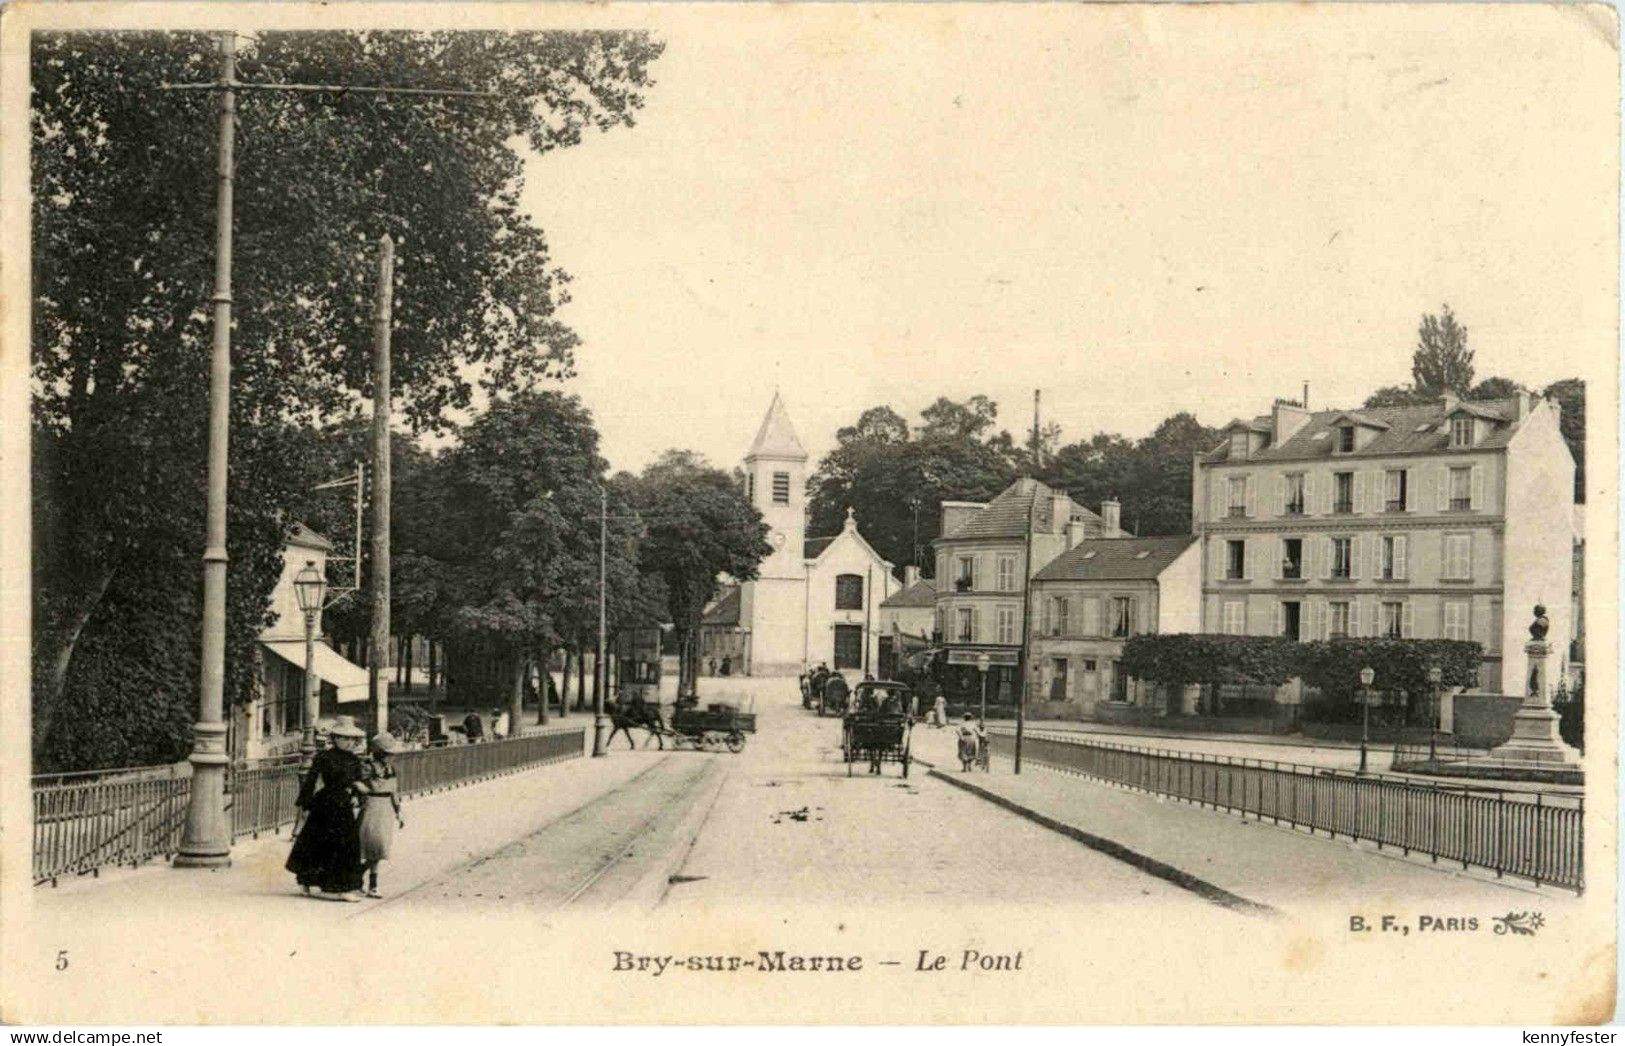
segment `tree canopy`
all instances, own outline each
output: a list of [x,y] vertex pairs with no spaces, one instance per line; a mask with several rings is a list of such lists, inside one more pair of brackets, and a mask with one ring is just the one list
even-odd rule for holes
[[[384,232],[398,241],[392,371],[399,412],[415,428],[445,427],[453,409],[468,407],[480,386],[518,391],[569,373],[578,338],[556,316],[569,278],[552,262],[544,235],[518,206],[526,151],[572,146],[589,127],[605,130],[633,123],[662,46],[644,33],[267,32],[241,42],[240,78],[249,81],[438,87],[499,92],[493,101],[242,91],[237,116],[233,366],[228,529],[228,697],[242,701],[252,689],[252,653],[291,520],[309,509],[309,486],[331,476],[308,473],[303,431],[355,417],[369,394],[373,245]],[[41,752],[59,705],[96,709],[109,723],[183,719],[196,704],[197,558],[201,550],[210,293],[214,258],[215,96],[209,91],[160,91],[162,83],[205,83],[218,75],[217,42],[207,34],[123,32],[34,34],[31,44],[32,125],[34,526],[36,755]],[[100,618],[143,598],[156,575],[174,615]],[[163,686],[119,675],[117,665],[139,655],[165,665]],[[183,733],[123,758],[169,758],[184,741]],[[154,693],[172,703],[155,713]]]

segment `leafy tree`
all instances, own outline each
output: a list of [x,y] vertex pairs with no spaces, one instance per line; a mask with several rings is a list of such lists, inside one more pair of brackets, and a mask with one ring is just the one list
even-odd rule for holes
[[1191,513],[1191,473],[1194,454],[1210,451],[1221,440],[1221,432],[1203,425],[1187,411],[1167,417],[1149,436],[1135,442],[1113,434],[1098,433],[1088,441],[1062,447],[1039,475],[1052,485],[1068,490],[1074,499],[1095,510],[1103,500],[1114,497],[1120,500],[1123,526],[1130,532],[1148,536],[1189,533]]
[[[438,591],[433,596],[449,634],[500,662],[505,692],[517,720],[528,667],[562,642],[580,647],[596,641],[599,579],[600,488],[608,491],[592,418],[577,398],[550,391],[522,394],[496,402],[469,426],[460,445],[444,454],[436,479],[443,491],[440,526],[426,533],[402,535]],[[606,615],[617,625],[637,602],[641,585],[636,548],[641,526],[618,492],[609,498],[606,527]]]
[[1367,397],[1363,404],[1365,408],[1386,407],[1398,407],[1423,405],[1436,399],[1418,391],[1409,385],[1384,386]]
[[[552,265],[543,235],[518,208],[524,160],[514,142],[539,152],[576,144],[585,128],[631,124],[662,46],[640,33],[264,33],[241,48],[244,79],[454,87],[502,92],[493,103],[271,92],[246,93],[238,102],[234,358],[228,535],[228,700],[251,696],[253,647],[278,570],[283,538],[312,481],[298,452],[302,428],[347,417],[368,388],[372,242],[386,231],[400,242],[393,373],[402,413],[412,424],[429,428],[470,402],[476,386],[520,388],[569,371],[576,336],[555,319],[567,276]],[[200,33],[37,33],[32,39],[33,322],[36,752],[57,729],[78,729],[88,708],[111,724],[177,718],[195,708],[196,562],[201,549],[212,233],[214,122],[211,93],[158,91],[164,82],[203,82],[216,75],[215,41]],[[141,601],[155,565],[180,618],[100,621]],[[164,686],[76,661],[80,644],[93,637],[109,663],[164,665]],[[156,761],[179,753],[158,746],[138,755]],[[64,708],[76,714],[69,728],[55,722]]]
[[1443,687],[1468,687],[1477,685],[1483,647],[1478,642],[1438,639],[1401,639],[1353,638],[1302,644],[1297,673],[1306,685],[1320,690],[1319,712],[1336,717],[1352,717],[1360,670],[1369,666],[1374,672],[1374,690],[1404,693],[1413,716],[1430,709],[1431,685],[1427,675],[1431,667],[1440,667]]
[[1585,502],[1585,383],[1582,379],[1572,378],[1552,383],[1543,390],[1543,396],[1556,402],[1561,409],[1560,431],[1570,450],[1576,464],[1574,495],[1576,502]]
[[1524,391],[1523,386],[1507,378],[1496,376],[1482,380],[1471,389],[1466,398],[1476,400],[1508,399],[1516,396]]
[[698,628],[704,607],[717,596],[721,574],[742,582],[756,578],[760,562],[773,552],[767,541],[768,527],[728,473],[710,466],[702,457],[690,451],[669,450],[637,475],[619,473],[613,483],[646,528],[637,552],[640,569],[664,587],[666,607],[680,643],[679,693],[693,693]]
[[1418,344],[1413,356],[1412,371],[1413,386],[1418,393],[1430,399],[1438,399],[1443,392],[1451,392],[1464,396],[1472,386],[1474,377],[1473,352],[1467,345],[1469,331],[1458,323],[1447,303],[1438,315],[1424,314],[1418,330]]
[[1016,476],[1016,458],[1007,434],[993,432],[998,407],[983,395],[960,404],[941,397],[921,413],[922,424],[912,432],[904,419],[888,406],[866,409],[855,425],[837,430],[837,446],[820,462],[809,483],[809,525],[813,534],[837,533],[851,507],[865,537],[884,558],[896,564],[920,562],[929,577],[932,557],[923,553],[940,530],[940,501],[960,499],[984,500],[997,494]]

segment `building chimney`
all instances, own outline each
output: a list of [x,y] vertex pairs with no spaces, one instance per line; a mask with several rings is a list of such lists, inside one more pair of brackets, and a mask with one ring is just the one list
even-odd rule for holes
[[917,565],[909,564],[904,566],[904,573],[903,584],[905,589],[914,586],[920,579],[920,569]]
[[1274,401],[1271,414],[1272,421],[1270,438],[1272,446],[1280,446],[1302,429],[1308,423],[1311,415],[1305,406],[1279,398]]
[[1114,498],[1102,501],[1101,506],[1101,514],[1103,521],[1103,537],[1114,538],[1123,536],[1120,524],[1120,502]]
[[1453,391],[1446,390],[1441,393],[1442,409],[1444,414],[1448,415],[1452,411],[1460,404],[1458,398]]

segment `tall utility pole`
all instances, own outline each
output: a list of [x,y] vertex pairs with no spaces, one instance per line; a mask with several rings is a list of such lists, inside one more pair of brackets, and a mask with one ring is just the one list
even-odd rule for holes
[[600,561],[599,622],[597,652],[595,657],[594,732],[592,756],[601,757],[607,753],[608,728],[609,724],[605,714],[605,698],[604,691],[607,680],[602,676],[606,649],[607,527],[607,490],[600,486]]
[[[1032,579],[1036,571],[1032,562],[1033,550],[1033,532],[1036,525],[1037,493],[1035,488],[1027,519],[1024,562],[1022,636],[1019,660],[1016,700],[1016,729],[1013,760],[1013,773],[1020,774],[1024,729],[1025,709],[1033,667],[1030,663],[1031,621],[1036,608],[1034,607]],[[1035,389],[1032,439],[1033,455],[1032,461],[1033,483],[1037,483],[1036,473],[1039,466],[1040,434],[1040,391]]]
[[231,837],[224,804],[225,773],[228,762],[223,706],[227,558],[226,528],[232,286],[232,242],[236,65],[235,35],[227,32],[220,37],[220,94],[217,157],[216,261],[214,278],[207,465],[206,534],[203,562],[204,589],[198,722],[194,725],[190,795],[183,835],[173,864],[180,867],[209,867],[229,864]]
[[232,241],[236,100],[238,91],[276,91],[306,93],[396,94],[476,98],[496,97],[489,92],[335,85],[246,83],[237,80],[236,33],[220,33],[220,76],[217,82],[162,84],[161,90],[219,91],[217,163],[216,243],[210,375],[205,548],[203,554],[204,593],[201,638],[199,713],[190,758],[193,772],[182,838],[173,863],[177,867],[211,867],[229,864],[231,836],[225,808],[226,734],[223,706],[227,563],[226,534],[232,299]]
[[389,730],[389,671],[391,659],[390,580],[391,571],[390,518],[392,472],[391,465],[391,395],[390,324],[392,319],[394,244],[387,233],[380,240],[374,316],[373,411],[372,587],[371,646],[368,662],[375,733]]

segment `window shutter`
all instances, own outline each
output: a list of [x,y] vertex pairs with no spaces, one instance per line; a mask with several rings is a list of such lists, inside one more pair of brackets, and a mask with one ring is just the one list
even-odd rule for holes
[[1286,478],[1284,475],[1276,476],[1275,487],[1276,492],[1275,507],[1275,516],[1281,516],[1285,514],[1286,486]]
[[1247,517],[1255,516],[1255,477],[1248,475],[1243,479],[1244,495],[1244,510]]
[[1490,650],[1489,625],[1489,614],[1481,611],[1476,612],[1473,606],[1469,603],[1468,610],[1470,628],[1468,633],[1469,637],[1480,643],[1485,651]]
[[1303,513],[1312,515],[1316,510],[1315,496],[1316,490],[1315,473],[1309,472],[1304,475],[1303,486]]
[[973,607],[971,610],[971,638],[972,642],[981,642],[982,634],[980,627],[980,608]]
[[1278,580],[1283,577],[1283,565],[1285,560],[1286,544],[1286,538],[1277,538],[1275,544],[1275,559],[1274,568],[1270,576]]
[[1360,600],[1352,600],[1349,607],[1349,636],[1356,638],[1363,635],[1363,606]]
[[1465,554],[1465,562],[1462,577],[1470,580],[1475,577],[1474,564],[1474,546],[1476,542],[1476,534],[1469,534],[1463,543]]
[[1355,472],[1353,476],[1352,509],[1354,513],[1362,513],[1366,511],[1365,505],[1367,492],[1366,473],[1362,470]]
[[1222,519],[1225,514],[1224,495],[1226,485],[1223,481],[1224,477],[1220,474],[1210,473],[1210,482],[1212,487],[1211,496],[1211,508],[1210,521],[1216,521]]
[[1324,477],[1325,483],[1325,488],[1322,495],[1322,514],[1328,515],[1333,514],[1335,490],[1337,485],[1335,479],[1332,475],[1328,474]]
[[1411,603],[1407,601],[1402,604],[1400,628],[1401,638],[1414,638],[1414,626],[1413,609]]
[[1408,540],[1406,536],[1401,535],[1394,538],[1394,577],[1400,579],[1404,579],[1408,577],[1407,548]]
[[1474,465],[1471,470],[1470,489],[1470,508],[1474,511],[1482,511],[1484,507],[1484,469],[1478,465]]
[[1274,602],[1273,611],[1273,634],[1280,637],[1284,631],[1284,613],[1283,604],[1278,600]]
[[1356,535],[1350,542],[1350,578],[1357,579],[1361,577],[1361,548],[1365,541],[1363,535]]
[[1333,565],[1332,540],[1329,536],[1322,536],[1319,541],[1320,553],[1320,576],[1328,580],[1331,578]]
[[1449,505],[1449,471],[1447,467],[1440,467],[1432,471],[1435,477],[1436,491],[1436,509],[1440,512],[1447,512]]

